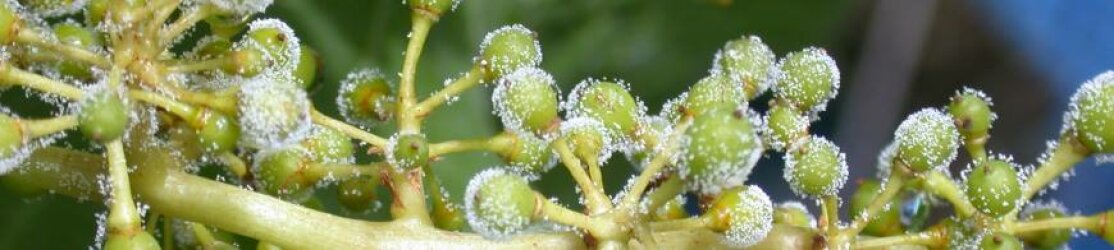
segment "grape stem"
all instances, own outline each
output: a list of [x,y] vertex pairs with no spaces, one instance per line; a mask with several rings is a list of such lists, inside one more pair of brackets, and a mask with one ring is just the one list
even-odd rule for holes
[[923,181],[923,188],[927,191],[933,194],[941,197],[950,202],[956,210],[956,213],[960,216],[966,218],[975,214],[976,210],[955,182],[950,178],[946,176],[940,171],[932,171],[920,177]]
[[30,29],[18,29],[16,36],[16,41],[24,43],[51,51],[58,55],[71,59],[87,63],[103,68],[108,68],[111,64],[108,58],[85,49],[62,43],[47,40],[40,34]]
[[159,45],[162,47],[166,47],[175,41],[176,38],[189,29],[195,26],[196,24],[212,14],[212,12],[209,7],[203,6],[199,6],[199,7],[187,10],[172,23],[163,28],[159,35]]
[[462,140],[453,140],[436,143],[429,146],[429,158],[434,159],[447,154],[471,151],[479,151],[500,152],[506,150],[514,145],[516,139],[514,135],[508,132],[504,132],[489,138]]
[[418,13],[412,14],[412,28],[408,35],[409,39],[402,68],[397,105],[397,116],[399,124],[399,133],[418,133],[420,130],[420,121],[415,114],[415,85],[416,69],[425,41],[434,22],[429,16]]
[[20,120],[29,138],[36,138],[47,135],[56,133],[60,131],[71,129],[79,125],[76,115],[65,115],[56,117],[44,119],[26,120]]
[[659,174],[678,149],[680,145],[681,139],[687,129],[692,123],[692,116],[686,116],[675,126],[667,141],[663,150],[657,152],[652,159],[643,170],[637,178],[619,207],[628,208],[632,208],[636,206],[643,193],[655,176]]
[[470,70],[438,91],[432,94],[412,108],[412,112],[416,117],[421,118],[426,116],[441,105],[458,96],[465,91],[481,84],[481,80],[483,75],[482,68],[477,65]]
[[665,231],[688,230],[706,228],[709,223],[707,217],[699,216],[697,217],[692,217],[681,219],[672,220],[655,222],[651,223],[651,227],[653,231]]
[[311,109],[310,115],[313,122],[319,125],[339,131],[353,138],[363,141],[381,149],[385,148],[389,141],[383,138],[341,121],[336,120],[322,113],[315,109]]
[[568,170],[573,178],[581,189],[586,199],[587,207],[588,211],[593,214],[602,213],[612,208],[612,205],[603,190],[595,185],[591,178],[586,172],[580,161],[573,153],[567,142],[564,138],[557,138],[551,145],[558,155],[562,163]]
[[914,245],[929,246],[942,245],[941,242],[945,240],[947,235],[939,230],[931,230],[928,231],[917,233],[892,236],[860,240],[854,243],[852,247],[854,249],[884,249],[891,247],[905,245]]
[[1090,154],[1089,150],[1076,139],[1069,135],[1062,135],[1059,141],[1053,149],[1048,159],[1042,162],[1040,166],[1030,175],[1023,191],[1022,200],[1028,200],[1052,181],[1058,179],[1063,173],[1067,171]]
[[107,222],[109,233],[118,236],[129,236],[142,230],[140,217],[136,209],[132,196],[127,163],[122,142],[118,139],[105,144],[106,154],[109,176],[109,181],[111,185],[111,196],[109,212]]
[[187,73],[211,70],[219,69],[230,60],[228,57],[222,56],[200,60],[189,60],[179,61],[168,66],[167,70],[171,72],[183,73]]
[[613,239],[619,237],[625,233],[622,227],[613,221],[606,219],[600,219],[570,210],[545,198],[544,195],[536,193],[535,199],[541,203],[540,216],[547,220],[576,227],[585,230],[598,239]]
[[1007,224],[1006,229],[1013,234],[1018,234],[1022,233],[1040,231],[1062,229],[1077,229],[1086,230],[1094,232],[1098,232],[1101,228],[1101,221],[1103,214],[1088,217],[1080,216],[1044,219],[1040,220]]
[[678,175],[671,175],[664,180],[659,186],[647,195],[647,212],[652,213],[676,197],[684,191],[684,183]]
[[840,220],[838,215],[839,211],[838,207],[839,203],[838,197],[834,195],[824,195],[820,200],[823,226],[821,230],[826,232],[827,235],[832,239],[837,239],[840,230],[839,226]]
[[844,230],[843,234],[847,236],[857,236],[873,218],[887,206],[890,202],[900,191],[905,181],[905,166],[896,160],[892,164],[890,174],[886,181],[880,194],[871,201],[866,209],[862,213],[858,214],[848,227]]
[[6,61],[0,64],[0,82],[17,85],[43,92],[63,97],[72,100],[80,100],[84,97],[85,92],[79,88],[30,72],[15,68],[10,66]]

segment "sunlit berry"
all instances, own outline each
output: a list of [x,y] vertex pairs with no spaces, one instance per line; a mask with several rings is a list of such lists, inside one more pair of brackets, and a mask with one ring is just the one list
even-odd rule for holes
[[[483,69],[487,79],[496,79],[523,67],[538,66],[542,59],[542,52],[535,32],[519,24],[512,25],[504,26],[488,33],[481,43],[478,62]],[[417,1],[449,1],[447,0],[413,0]]]
[[559,100],[559,95],[555,81],[551,75],[540,69],[532,67],[523,67],[505,76],[498,81],[492,95],[492,100],[495,112],[501,119],[504,126],[513,131],[524,133],[544,134],[558,120]]
[[473,230],[488,239],[504,239],[522,230],[536,220],[535,215],[538,211],[538,197],[528,184],[527,180],[523,177],[499,168],[490,168],[475,175],[469,183],[465,192],[465,210],[468,221]]
[[956,157],[956,151],[959,147],[958,132],[951,116],[934,108],[926,108],[908,116],[900,125],[895,132],[895,143],[897,143],[897,157],[904,165],[917,172],[922,172],[945,167]]

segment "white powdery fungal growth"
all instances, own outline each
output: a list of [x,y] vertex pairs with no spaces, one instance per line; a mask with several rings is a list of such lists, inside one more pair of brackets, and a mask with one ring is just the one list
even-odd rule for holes
[[[651,157],[664,151],[665,147],[660,141],[667,138],[673,131],[673,125],[668,119],[661,116],[642,116],[640,124],[641,124],[635,133],[635,138],[652,137],[659,138],[659,143],[652,147],[641,140],[635,140],[631,147],[624,149],[623,152],[628,161],[636,170],[641,171],[650,163]],[[678,159],[670,159],[667,163],[674,166]]]
[[[612,137],[604,125],[597,120],[585,117],[577,117],[565,121],[561,123],[558,133],[559,137],[569,138],[572,134],[582,133],[601,134],[602,141],[597,163],[602,167],[610,159],[614,151],[618,151],[618,146],[614,144]],[[572,140],[568,140],[569,148],[575,151],[578,146]]]
[[[838,146],[825,138],[814,135],[811,139],[791,151],[798,151],[803,153],[786,153],[784,156],[785,168],[783,172],[783,178],[789,183],[793,192],[800,196],[805,197],[809,196],[806,191],[802,190],[802,186],[807,185],[825,184],[819,187],[822,195],[837,195],[839,191],[847,181],[849,173],[845,155]],[[819,182],[815,180],[800,180],[798,176],[817,177],[825,181]],[[831,162],[830,155],[834,152],[836,157],[835,162]],[[807,168],[801,165],[808,164]],[[804,174],[800,171],[809,171]]]
[[238,95],[239,123],[242,129],[242,140],[249,145],[265,148],[281,148],[301,140],[308,136],[312,126],[310,118],[310,103],[305,93],[293,84],[279,82],[262,78],[253,78],[243,83],[240,87]]
[[[791,53],[780,60],[777,65],[774,78],[772,86],[775,90],[773,95],[780,99],[785,99],[790,96],[797,96],[803,99],[816,100],[815,104],[810,107],[800,107],[807,110],[813,120],[817,119],[816,115],[825,110],[829,101],[837,96],[840,88],[840,72],[835,60],[827,54],[826,50],[816,47],[808,47],[801,51]],[[796,55],[804,56],[799,64],[794,66],[804,66],[798,70],[796,75],[785,71],[787,59]],[[815,86],[808,86],[816,80],[830,81],[830,91],[818,91]]]
[[[342,117],[346,122],[360,126],[365,129],[379,124],[375,118],[353,113],[355,110],[361,110],[360,106],[385,107],[385,105],[375,105],[364,103],[353,103],[350,97],[362,84],[375,79],[384,79],[391,90],[397,88],[393,82],[387,80],[383,73],[377,69],[369,68],[361,68],[348,73],[345,79],[341,80],[338,94],[335,101],[338,109]],[[393,110],[372,110],[375,114],[387,116],[394,112]],[[393,102],[395,101],[393,96],[388,95],[383,98],[376,99],[375,102]]]
[[[686,132],[717,130],[712,136],[695,136],[690,132],[683,138],[679,168],[681,176],[692,177],[685,183],[689,190],[697,191],[706,195],[715,195],[720,193],[722,189],[741,186],[747,179],[764,152],[764,146],[758,132],[762,125],[760,116],[747,105],[743,103],[735,113],[742,116],[749,123],[750,129],[737,129],[738,124],[725,121],[717,122],[695,122]],[[728,120],[737,118],[726,115],[710,116],[705,119],[719,119]],[[701,162],[703,166],[695,166],[697,161]],[[699,174],[690,174],[697,171]]]
[[518,153],[520,155],[537,155],[541,156],[540,158],[530,157],[519,157],[515,158],[517,161],[508,162],[509,168],[521,173],[530,180],[535,180],[540,178],[542,174],[547,172],[553,168],[558,164],[558,159],[553,151],[549,147],[551,140],[539,138],[530,134],[515,134],[516,140],[521,140],[517,143],[523,147],[522,152]]
[[[278,31],[282,40],[281,43],[285,46],[276,52],[259,43],[254,39],[242,38],[234,46],[237,48],[253,48],[262,52],[264,59],[269,62],[268,66],[264,68],[262,74],[267,75],[291,77],[299,62],[301,53],[301,48],[299,39],[293,30],[284,22],[278,19],[266,18],[268,19],[259,19],[249,23],[247,32],[250,33],[265,29],[274,29]],[[291,82],[292,85],[297,82]]]
[[[497,83],[492,94],[492,102],[494,106],[494,113],[499,117],[506,128],[513,132],[523,134],[531,134],[530,129],[524,128],[524,124],[529,117],[521,117],[519,112],[529,114],[542,111],[538,109],[547,108],[536,104],[549,102],[543,99],[551,96],[540,94],[525,94],[529,93],[539,93],[548,89],[553,91],[557,97],[561,96],[553,76],[537,67],[523,67],[500,79]],[[509,92],[519,93],[513,95]],[[516,90],[511,88],[521,88]]]
[[733,82],[755,86],[754,96],[760,95],[766,92],[771,84],[771,80],[778,72],[775,64],[776,56],[772,50],[758,36],[750,35],[735,41],[728,42],[726,46],[715,54],[713,61],[713,65],[711,72],[725,72]]
[[[520,53],[517,55],[506,55],[488,60],[485,60],[480,57],[476,57],[480,64],[485,65],[490,65],[490,68],[501,70],[503,75],[518,69],[512,68],[518,59],[526,59],[521,66],[537,66],[541,63],[543,56],[540,43],[534,38],[532,46],[522,47],[501,48],[501,51],[505,52]],[[481,55],[485,53],[491,45],[495,38],[511,33],[529,34],[532,37],[536,37],[536,33],[520,24],[513,24],[501,27],[486,34],[480,45]],[[516,43],[510,43],[506,45],[520,45]]]
[[27,7],[29,9],[36,14],[43,17],[57,17],[69,14],[73,14],[81,10],[89,0],[39,0],[37,1],[30,1]]
[[[1104,138],[1110,138],[1101,134],[1110,130],[1100,129],[1110,126],[1109,122],[1114,121],[1112,117],[1099,117],[1099,114],[1109,114],[1114,113],[1114,98],[1106,96],[1114,86],[1114,71],[1106,71],[1094,77],[1083,84],[1071,98],[1069,104],[1069,112],[1065,116],[1063,132],[1073,133],[1081,139],[1093,143],[1096,151],[1109,151],[1110,147]],[[1109,157],[1105,156],[1103,160]]]
[[767,194],[758,186],[751,185],[739,191],[739,202],[730,208],[729,214],[733,217],[728,225],[729,227],[725,234],[726,242],[736,247],[747,247],[752,246],[764,239],[771,230],[773,226],[773,206],[771,201]]
[[993,112],[994,103],[992,98],[982,90],[972,88],[965,86],[961,90],[957,91],[953,98],[957,96],[971,95],[985,102],[988,107],[991,108],[990,117],[990,121],[988,129],[992,129],[994,123],[998,118],[997,113]]
[[[929,164],[932,169],[939,170],[945,167],[955,159],[957,150],[959,146],[959,135],[951,116],[935,108],[924,108],[911,115],[899,125],[895,132],[895,140],[899,152],[909,148],[921,149],[921,155],[902,155],[898,157],[908,166],[912,162],[924,162]],[[946,150],[945,155],[930,149],[941,147]]]
[[[897,143],[893,142],[887,144],[880,153],[877,158],[876,173],[876,178],[883,181],[886,181],[890,175],[892,170],[893,162],[897,154]],[[950,172],[946,171],[945,173]]]
[[501,168],[489,168],[478,173],[470,180],[466,188],[464,198],[466,218],[473,230],[486,238],[500,240],[505,239],[521,231],[531,224],[531,218],[521,216],[516,203],[512,202],[500,202],[509,196],[513,195],[512,190],[496,188],[485,188],[492,179],[516,175]]
[[1056,211],[1063,215],[1067,215],[1068,213],[1066,206],[1059,202],[1054,200],[1049,200],[1047,201],[1038,201],[1032,202],[1028,204],[1023,208],[1019,214],[1019,218],[1025,220],[1029,220],[1033,217],[1034,213],[1042,211],[1050,211],[1048,210]]
[[245,17],[250,15],[264,12],[273,2],[273,0],[197,0],[197,2],[210,4],[215,7],[220,11],[227,13]]

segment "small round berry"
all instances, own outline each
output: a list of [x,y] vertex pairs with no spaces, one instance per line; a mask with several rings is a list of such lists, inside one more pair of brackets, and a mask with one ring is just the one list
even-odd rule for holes
[[348,122],[365,126],[371,126],[391,118],[394,112],[394,98],[391,92],[393,88],[391,84],[384,75],[375,69],[360,69],[350,73],[342,81],[336,101],[341,114]]
[[0,2],[0,44],[10,44],[15,38],[16,33],[20,27],[20,18],[18,12],[20,6],[17,5],[13,6],[15,2],[8,1]]
[[316,50],[313,49],[307,45],[303,44],[300,47],[300,51],[298,63],[293,73],[298,84],[303,89],[309,90],[314,85],[318,72],[320,69],[320,59]]
[[242,128],[243,139],[248,145],[265,148],[280,148],[300,141],[308,135],[313,125],[310,119],[310,101],[303,90],[281,78],[274,79],[264,77],[262,78],[253,78],[241,84],[237,96],[238,103],[239,123]]
[[556,165],[555,157],[549,146],[549,142],[533,136],[514,133],[510,133],[513,135],[513,144],[508,148],[499,152],[499,155],[511,168],[528,175],[540,175],[548,171]]
[[1021,187],[1020,178],[1013,163],[1002,159],[990,159],[989,161],[972,169],[966,178],[966,194],[968,199],[976,209],[985,214],[997,218],[1016,209],[1021,201]]
[[769,87],[772,70],[776,69],[774,64],[776,59],[774,52],[757,36],[747,36],[727,42],[724,46],[715,56],[713,71],[722,71],[729,76],[733,84],[741,86],[747,100],[751,100],[765,92]]
[[257,48],[249,47],[241,47],[239,48],[233,48],[228,54],[228,58],[221,67],[221,69],[224,73],[229,74],[239,75],[247,77],[252,77],[261,73],[268,65],[266,57],[263,51]]
[[427,140],[423,134],[397,134],[390,138],[386,154],[388,163],[393,167],[399,170],[408,170],[415,169],[428,164],[429,153]]
[[435,17],[440,17],[443,13],[450,12],[456,9],[459,4],[461,0],[406,0],[407,4],[416,11],[421,11],[430,14]]
[[127,235],[123,233],[112,233],[108,235],[104,243],[103,249],[108,250],[125,250],[148,249],[161,249],[159,242],[148,232],[141,230],[131,235]]
[[334,129],[320,126],[315,126],[312,132],[301,144],[306,150],[310,152],[312,157],[315,162],[330,163],[343,163],[350,162],[354,154],[354,147],[350,137],[341,132]]
[[838,93],[840,82],[840,74],[835,62],[823,48],[809,47],[797,52],[792,52],[785,56],[778,64],[779,75],[775,81],[773,87],[774,97],[780,101],[794,106],[799,110],[816,113],[824,110],[829,100],[833,99]]
[[685,132],[686,140],[683,140],[681,173],[690,190],[698,191],[707,195],[714,195],[723,189],[740,186],[747,178],[763,152],[763,147],[757,132],[759,125],[757,115],[744,106],[737,110],[731,109],[718,109],[709,111],[706,115],[695,117],[691,126]]
[[78,115],[79,129],[86,137],[101,142],[106,142],[119,138],[125,133],[128,123],[127,107],[118,95],[108,92],[103,92],[91,95],[82,101],[80,107],[81,111]]
[[793,201],[780,203],[774,210],[773,215],[773,223],[793,226],[805,228],[815,228],[815,220],[809,212],[806,206],[799,202]]
[[[873,218],[870,221],[863,230],[863,234],[874,236],[887,236],[900,234],[904,232],[904,226],[901,220],[901,199],[894,198]],[[879,181],[871,179],[859,181],[859,187],[853,194],[850,201],[850,214],[856,217],[863,213],[866,209],[881,192],[882,185]]]
[[559,103],[556,82],[550,74],[540,69],[533,67],[523,67],[504,77],[499,80],[492,94],[492,100],[495,112],[500,118],[505,127],[512,131],[523,133],[545,134],[558,118]]
[[15,155],[30,139],[25,133],[26,129],[18,119],[7,115],[0,115],[0,159],[6,159]]
[[375,176],[358,176],[340,181],[337,187],[337,197],[339,203],[344,207],[350,211],[364,211],[368,209],[376,199],[377,192],[378,180]]
[[984,235],[982,239],[979,244],[979,250],[1019,250],[1023,249],[1022,243],[1015,237],[1011,235],[1003,233],[996,233],[994,234]]
[[255,162],[256,166],[253,167],[257,173],[258,180],[265,190],[271,194],[281,195],[285,196],[298,193],[313,185],[313,181],[303,175],[303,171],[311,161],[309,153],[303,148],[295,146],[287,148],[270,151],[261,151]]
[[575,118],[562,122],[558,136],[566,141],[576,157],[582,160],[589,161],[595,161],[594,164],[603,164],[610,158],[614,150],[613,142],[605,126],[600,122],[590,118],[581,117]]
[[694,116],[699,116],[705,114],[710,110],[719,108],[724,106],[731,107],[736,107],[744,103],[745,99],[743,90],[740,86],[733,84],[729,78],[723,74],[712,74],[700,80],[690,88],[686,95],[684,106],[685,113]]
[[488,239],[504,239],[522,230],[535,220],[539,202],[537,194],[532,190],[525,178],[499,168],[491,168],[480,172],[473,177],[467,186],[465,197],[465,210],[468,221],[473,230]]
[[763,133],[765,141],[774,149],[779,150],[784,150],[790,147],[799,140],[806,139],[808,135],[809,123],[809,118],[792,108],[785,105],[775,103],[767,112],[764,118],[764,122]]
[[[1072,236],[1071,230],[1067,229],[1055,229],[1053,230],[1046,230],[1022,233],[1017,235],[1027,245],[1042,249],[1056,249],[1064,245]],[[1060,204],[1055,202],[1049,202],[1047,203],[1036,203],[1028,205],[1023,211],[1019,217],[1024,221],[1037,221],[1041,220],[1065,217],[1065,213],[1066,209]]]
[[837,195],[848,178],[848,169],[845,156],[836,145],[823,137],[813,136],[800,146],[789,150],[785,155],[785,164],[784,177],[794,192],[802,196],[817,197]]
[[942,168],[951,163],[955,156],[959,145],[957,129],[951,116],[934,108],[925,108],[907,117],[899,126],[895,132],[895,143],[897,143],[897,156],[903,164],[916,172],[923,172]]
[[1114,139],[1114,90],[1114,71],[1107,71],[1084,83],[1072,97],[1070,102],[1069,125],[1073,134],[1082,144],[1093,152],[1100,153],[1114,153]]
[[964,88],[962,92],[953,97],[948,107],[948,111],[955,120],[955,124],[959,131],[966,141],[979,140],[988,137],[988,132],[996,116],[991,110],[992,103],[990,98],[984,92],[977,90],[968,88]]
[[641,102],[637,101],[631,96],[625,83],[621,81],[605,81],[589,79],[581,82],[573,89],[565,106],[565,110],[573,117],[589,117],[599,121],[607,127],[612,135],[618,138],[623,138],[634,133],[638,127],[638,118],[643,114],[645,109]]
[[86,23],[92,25],[99,25],[104,18],[111,0],[89,0],[86,5],[84,14]]
[[[480,46],[479,64],[482,66],[487,79],[497,79],[522,67],[538,66],[542,59],[542,52],[535,33],[527,28],[519,24],[512,24],[487,33]],[[448,1],[446,0],[425,0],[429,1]]]
[[752,185],[748,186],[741,186],[726,190],[721,194],[707,211],[705,215],[711,218],[711,222],[708,226],[711,230],[725,233],[726,241],[733,246],[745,248],[756,244],[766,237],[773,227],[773,205],[766,193],[759,187]]
[[299,40],[293,31],[287,24],[280,20],[276,19],[260,19],[250,23],[245,37],[249,41],[246,46],[259,48],[263,50],[270,60],[273,60],[269,66],[292,70],[296,68],[301,52],[300,50],[301,46]]
[[[70,22],[66,22],[58,24],[53,27],[53,31],[59,42],[81,48],[94,48],[101,45],[100,37],[96,35],[93,31],[84,27],[79,24]],[[74,60],[63,60],[59,66],[59,71],[66,75],[77,77],[81,79],[89,79],[93,76],[88,64]]]
[[190,125],[197,130],[198,137],[201,147],[210,152],[224,152],[236,147],[241,132],[240,127],[234,119],[218,111],[206,109],[198,111]]
[[683,195],[679,195],[675,198],[670,200],[664,204],[651,214],[652,220],[657,221],[663,221],[676,220],[691,217],[685,209],[685,200]]

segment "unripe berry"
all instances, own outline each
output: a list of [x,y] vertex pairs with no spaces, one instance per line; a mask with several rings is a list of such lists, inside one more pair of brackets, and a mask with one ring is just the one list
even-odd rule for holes
[[1021,181],[1014,165],[1006,159],[991,159],[984,163],[972,169],[966,178],[966,194],[968,199],[976,209],[985,214],[997,218],[1014,210],[1021,201]]
[[785,163],[784,178],[790,185],[793,191],[799,195],[817,198],[827,196],[837,195],[848,178],[848,169],[845,156],[836,145],[823,137],[813,136],[800,146],[789,150],[785,155]]
[[308,137],[300,143],[308,151],[315,162],[330,163],[342,163],[351,161],[354,154],[354,147],[351,138],[341,132],[334,129],[320,126],[316,126]]
[[378,180],[375,176],[358,176],[340,181],[337,187],[337,197],[339,203],[347,209],[351,211],[366,211],[376,199]]
[[607,129],[602,123],[590,118],[581,117],[575,118],[562,122],[558,136],[564,139],[573,152],[572,153],[579,158],[586,161],[596,161],[595,164],[603,164],[610,158],[614,149],[613,143]]
[[17,12],[19,6],[10,6],[14,2],[7,1],[3,2],[0,2],[0,44],[6,45],[12,42],[15,37],[20,25],[20,18]]
[[907,117],[899,126],[895,132],[895,143],[897,143],[897,156],[901,162],[915,172],[923,172],[942,168],[949,164],[955,157],[959,144],[957,130],[951,116],[934,108],[925,108]]
[[[67,22],[58,24],[53,27],[53,31],[59,42],[73,46],[86,49],[98,47],[101,45],[100,37],[95,34],[92,30],[83,27],[79,24],[70,22]],[[59,67],[59,71],[64,74],[84,79],[88,79],[92,77],[92,73],[88,64],[74,60],[61,60]]]
[[997,118],[990,108],[992,103],[989,97],[981,91],[964,87],[963,91],[952,98],[947,110],[955,120],[955,124],[959,131],[966,141],[977,140],[986,138],[993,121]]
[[741,87],[748,101],[766,92],[770,84],[771,72],[776,69],[775,64],[776,57],[773,51],[756,36],[746,36],[741,38],[727,42],[721,50],[715,54],[713,71],[721,71],[729,76],[733,84]]
[[621,81],[605,81],[589,79],[581,82],[573,89],[564,108],[568,112],[570,117],[589,117],[598,121],[605,125],[611,134],[617,138],[626,138],[636,132],[638,118],[643,114],[645,109],[641,102],[637,101],[631,96],[625,83]]
[[711,218],[711,222],[708,226],[711,230],[725,233],[726,241],[733,246],[744,248],[756,244],[766,237],[773,226],[773,205],[769,198],[761,188],[752,185],[750,186],[741,186],[726,190],[714,201],[712,206],[705,213],[706,218]]
[[191,123],[192,127],[197,130],[198,138],[202,148],[210,152],[224,152],[230,150],[235,147],[240,137],[240,127],[235,120],[230,117],[215,110],[204,109],[197,112]]
[[1072,97],[1070,103],[1069,124],[1071,133],[1087,148],[1096,153],[1114,153],[1114,104],[1114,71],[1107,71],[1084,83]]
[[804,205],[795,201],[780,203],[774,210],[773,215],[773,223],[778,224],[788,225],[805,228],[815,228],[815,220]]
[[265,151],[259,152],[260,156],[256,158],[254,169],[257,173],[257,177],[260,183],[268,193],[285,196],[293,194],[299,193],[308,187],[312,186],[314,181],[304,176],[302,172],[311,161],[309,154],[306,150],[300,147],[295,146],[293,147],[285,148],[272,151]]
[[797,141],[808,138],[809,118],[798,111],[785,105],[775,103],[767,112],[764,118],[763,137],[769,146],[777,150],[784,150],[790,147]]
[[149,233],[143,230],[139,230],[130,235],[126,235],[125,233],[110,233],[105,241],[103,249],[108,250],[142,250],[159,249],[161,248],[159,242]]
[[[874,236],[887,236],[900,234],[904,232],[904,227],[901,221],[901,199],[895,197],[879,212],[870,221],[863,230],[863,234]],[[856,217],[863,213],[870,204],[881,192],[881,183],[876,180],[868,179],[859,182],[859,187],[853,194],[850,201],[850,214]]]
[[336,101],[338,109],[347,122],[365,126],[371,126],[383,121],[390,119],[394,112],[394,98],[391,92],[393,88],[385,76],[377,70],[371,69],[362,69],[350,73],[342,81]]
[[670,200],[664,204],[656,210],[651,214],[652,220],[657,221],[663,221],[676,220],[691,217],[685,209],[685,201],[684,196],[680,195],[675,198]]
[[[1062,246],[1073,237],[1070,229],[1052,229],[1018,234],[1017,236],[1027,245],[1041,249],[1056,249]],[[1019,216],[1022,221],[1038,221],[1046,219],[1060,218],[1065,216],[1066,209],[1058,203],[1054,202],[1036,203],[1028,205]]]
[[[487,34],[480,46],[479,64],[483,67],[484,73],[487,79],[497,79],[522,67],[535,67],[539,65],[542,59],[542,52],[535,33],[520,24],[515,24],[502,27]],[[412,0],[416,1],[449,1],[447,0]]]
[[262,49],[267,59],[271,61],[267,68],[276,67],[280,70],[291,72],[297,67],[301,52],[301,46],[299,40],[291,28],[282,21],[277,19],[262,19],[253,21],[249,25],[249,29],[243,39],[248,40],[244,46]]
[[294,84],[287,82],[291,79],[260,77],[262,78],[253,78],[241,84],[237,96],[238,103],[239,123],[243,130],[243,139],[248,145],[265,148],[280,148],[302,140],[308,135],[313,124],[310,119],[310,102],[305,92]]
[[317,75],[317,73],[320,68],[318,53],[313,49],[307,45],[301,43],[298,63],[293,73],[294,77],[300,88],[308,90],[314,85]]
[[78,113],[79,130],[88,138],[101,142],[107,142],[121,137],[126,130],[128,123],[127,107],[117,94],[106,91],[91,95],[82,101],[79,114]]
[[415,169],[428,164],[429,153],[428,148],[428,144],[424,134],[397,134],[391,137],[387,146],[386,157],[389,164],[398,170],[408,170]]
[[728,77],[721,73],[713,73],[713,74],[701,79],[689,89],[685,96],[684,110],[686,114],[697,116],[703,115],[711,110],[723,107],[736,107],[744,103],[745,99],[745,95],[741,86],[732,83]]
[[411,9],[418,11],[419,10],[427,13],[437,17],[441,16],[443,13],[448,12],[454,11],[459,4],[461,0],[406,0],[407,4],[409,5]]
[[539,206],[538,196],[530,187],[525,178],[499,168],[491,168],[482,171],[472,178],[467,187],[465,197],[465,209],[468,221],[473,230],[488,239],[504,239],[520,231],[533,222]]
[[979,244],[979,250],[1019,250],[1023,249],[1022,243],[1015,237],[1011,235],[1003,233],[996,233],[994,234],[984,235],[982,239]]
[[[24,146],[30,138],[25,134],[26,128],[21,124],[19,120],[7,115],[0,115],[0,159],[7,159],[10,157],[15,156],[20,149],[24,147]],[[8,169],[0,168],[0,170],[6,170]],[[1,173],[7,171],[0,171]]]
[[268,63],[264,52],[258,48],[250,47],[239,47],[229,51],[228,58],[221,67],[221,69],[224,73],[251,77],[258,75],[260,73],[267,67]]
[[713,195],[723,189],[740,186],[747,178],[763,152],[763,147],[760,139],[757,134],[758,123],[756,114],[744,106],[737,110],[729,109],[718,109],[709,111],[706,115],[695,117],[691,126],[685,133],[687,138],[682,143],[682,163],[680,172],[690,190],[698,191],[704,194]]
[[111,0],[89,0],[84,14],[86,22],[91,25],[96,25],[100,24],[103,20],[106,13]]
[[556,165],[555,157],[549,146],[549,142],[531,135],[527,135],[512,133],[514,137],[514,143],[508,149],[500,151],[499,155],[511,168],[528,175],[540,175],[548,171]]
[[809,47],[797,52],[788,53],[778,64],[779,75],[774,82],[773,88],[774,96],[780,101],[793,106],[799,110],[816,113],[824,110],[829,100],[833,99],[838,93],[840,82],[840,74],[835,62],[823,48]]
[[559,96],[555,81],[551,75],[540,69],[533,67],[523,67],[504,77],[499,80],[492,95],[495,113],[500,117],[504,126],[513,132],[524,133],[544,134],[558,118]]

